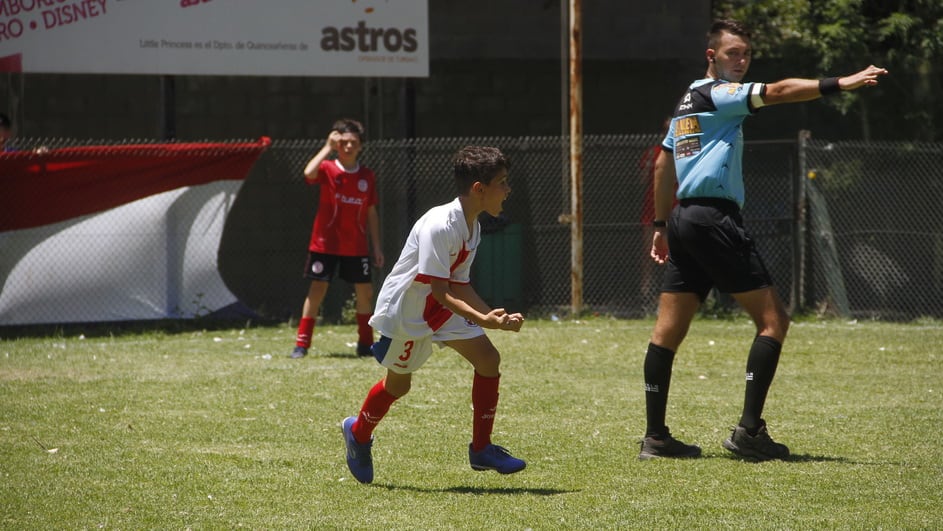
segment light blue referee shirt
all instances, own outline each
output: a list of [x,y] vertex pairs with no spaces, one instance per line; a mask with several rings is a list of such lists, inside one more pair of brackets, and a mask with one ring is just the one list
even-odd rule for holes
[[742,208],[745,199],[742,169],[743,141],[742,121],[763,106],[762,95],[766,85],[759,83],[735,83],[707,78],[693,82],[677,106],[667,134],[662,144],[665,150],[673,153],[678,182],[677,199],[702,198],[719,198],[734,201]]

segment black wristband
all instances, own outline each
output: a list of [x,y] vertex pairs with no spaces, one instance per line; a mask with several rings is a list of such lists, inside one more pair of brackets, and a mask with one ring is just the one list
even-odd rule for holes
[[667,226],[667,222],[664,220],[653,220],[652,225],[654,227],[659,228],[663,228]]
[[821,95],[824,96],[837,93],[841,91],[838,77],[831,77],[819,80],[818,87]]

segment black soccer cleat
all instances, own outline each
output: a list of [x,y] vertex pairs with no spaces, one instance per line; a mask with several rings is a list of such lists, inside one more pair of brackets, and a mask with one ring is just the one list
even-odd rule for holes
[[733,428],[731,436],[723,442],[723,446],[728,450],[739,456],[759,461],[764,461],[777,459],[784,460],[788,458],[790,454],[788,447],[780,443],[774,442],[768,433],[765,421],[761,420],[761,424],[755,436],[751,436],[746,429],[739,425]]
[[646,460],[658,458],[693,458],[701,456],[701,449],[699,446],[686,444],[672,437],[666,426],[664,433],[659,435],[647,436],[640,442],[641,448],[638,459],[642,460]]

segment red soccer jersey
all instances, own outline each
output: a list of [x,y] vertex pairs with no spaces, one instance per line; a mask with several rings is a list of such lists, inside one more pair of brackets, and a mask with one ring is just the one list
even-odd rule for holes
[[646,186],[643,196],[643,200],[640,221],[644,225],[650,224],[654,218],[654,171],[655,161],[661,151],[661,146],[657,145],[646,149],[641,158],[639,164]]
[[[645,181],[646,187],[643,198],[640,221],[643,225],[651,224],[655,217],[654,196],[654,176],[655,162],[662,151],[661,145],[655,145],[645,150],[639,162],[640,169]],[[673,206],[678,204],[676,197],[673,201]],[[677,182],[674,189],[677,190]]]
[[378,198],[374,172],[361,164],[353,171],[346,171],[336,160],[325,160],[319,166],[316,179],[307,181],[310,184],[317,184],[321,186],[318,212],[314,221],[309,247],[309,251],[342,256],[368,256],[367,214],[369,207],[377,204]]

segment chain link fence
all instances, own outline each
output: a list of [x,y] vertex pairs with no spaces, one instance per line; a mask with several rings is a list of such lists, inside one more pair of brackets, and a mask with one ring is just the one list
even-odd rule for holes
[[[744,216],[784,300],[794,312],[817,312],[881,319],[939,318],[943,316],[943,217],[935,207],[943,198],[937,161],[943,146],[790,140],[746,143],[744,159],[747,193]],[[11,275],[18,263],[51,237],[78,225],[74,220],[28,229],[31,238],[20,238],[22,231],[0,232],[0,325],[25,322],[16,305],[2,303],[41,291],[52,294],[42,304],[71,304],[70,321],[124,320],[128,315],[93,315],[81,309],[90,299],[135,300],[134,283],[106,282],[129,270],[131,275],[165,274],[164,283],[189,284],[172,300],[160,301],[167,317],[204,318],[245,314],[272,320],[297,319],[308,287],[302,272],[319,189],[303,184],[302,168],[324,142],[320,140],[276,140],[261,154],[241,186],[204,189],[193,200],[151,205],[170,228],[158,237],[142,237],[134,225],[103,224],[81,235],[83,245],[47,265],[82,268],[72,284],[43,289],[43,273]],[[377,172],[385,266],[376,276],[377,285],[393,265],[412,223],[429,208],[454,198],[450,157],[465,144],[498,146],[511,158],[511,193],[501,217],[481,219],[485,235],[473,271],[473,284],[489,303],[536,316],[566,315],[570,308],[570,227],[559,220],[570,212],[569,141],[559,137],[474,137],[368,141],[360,160]],[[661,270],[648,256],[650,229],[642,219],[643,202],[651,175],[645,153],[661,140],[658,135],[588,135],[583,140],[584,312],[637,318],[655,313]],[[201,250],[205,267],[211,266],[236,302],[210,300],[204,286],[217,281],[210,277],[182,280],[177,270]],[[352,291],[343,281],[333,283],[321,312],[325,321],[341,321]],[[19,150],[95,144],[88,141],[18,139]],[[718,295],[708,305],[728,305],[730,300]],[[143,208],[140,203],[116,208]],[[42,201],[23,197],[15,201]]]
[[[360,159],[376,171],[378,178],[381,225],[388,272],[413,222],[431,207],[451,200],[456,194],[451,176],[451,156],[464,145],[474,144],[499,146],[511,160],[510,183],[513,190],[499,218],[482,217],[484,238],[473,268],[473,283],[488,303],[535,315],[564,315],[570,309],[570,227],[559,219],[570,212],[569,141],[558,137],[479,137],[375,141],[369,142]],[[661,140],[655,135],[641,136],[587,136],[584,140],[584,304],[586,311],[637,317],[654,312],[660,269],[646,256],[650,245],[649,226],[641,222],[642,202],[651,170],[642,164],[643,153]],[[260,160],[241,193],[227,227],[227,238],[240,242],[242,256],[267,265],[264,269],[282,268],[284,277],[300,279],[288,290],[266,284],[273,282],[285,287],[284,279],[257,279],[252,292],[240,297],[279,316],[297,315],[306,288],[300,277],[318,189],[309,190],[302,184],[301,169],[322,144],[318,142],[275,142]],[[252,234],[255,223],[242,224],[239,201],[269,201],[271,207],[246,209],[279,213],[265,222],[277,225],[278,250],[271,248],[272,242]],[[337,316],[335,308],[351,294],[348,287],[337,281],[324,306],[328,320]],[[257,249],[245,249],[245,241],[267,242]],[[276,307],[277,301],[292,300],[292,305]],[[278,264],[270,262],[276,252]]]
[[896,320],[943,317],[943,212],[940,207],[943,197],[943,172],[939,165],[943,146],[936,144],[873,142],[830,142],[822,140],[807,140],[802,148],[808,213],[806,218],[808,230],[802,289],[803,303],[820,311],[861,318]]

